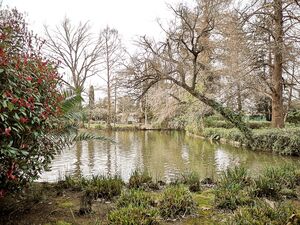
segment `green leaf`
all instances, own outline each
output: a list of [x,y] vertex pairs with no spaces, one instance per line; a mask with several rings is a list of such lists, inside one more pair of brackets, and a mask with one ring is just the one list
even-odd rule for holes
[[7,108],[7,101],[4,100],[2,103],[3,107],[6,108]]
[[10,111],[14,110],[14,104],[13,104],[10,102],[8,102],[7,106]]
[[5,72],[3,71],[5,70],[0,68],[0,73]]
[[88,133],[81,133],[77,134],[74,138],[73,141],[83,141],[94,140],[107,141],[115,143],[116,142],[111,139],[103,136],[101,136]]
[[20,150],[21,154],[25,156],[26,156],[30,153],[29,152],[24,150]]
[[15,112],[14,117],[18,122],[20,119],[20,118],[18,114],[16,113]]

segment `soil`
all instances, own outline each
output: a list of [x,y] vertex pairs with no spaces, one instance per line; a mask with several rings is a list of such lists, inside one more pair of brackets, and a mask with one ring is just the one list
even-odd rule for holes
[[16,199],[14,196],[9,196],[0,200],[0,224],[7,225],[48,225],[53,224],[58,225],[62,225],[75,224],[73,225],[90,224],[107,224],[107,214],[114,206],[114,204],[102,201],[95,201],[93,204],[93,212],[88,215],[79,215],[80,199],[83,193],[66,190],[58,190],[54,185],[48,184],[36,184],[21,196]]
[[[108,225],[107,216],[108,214],[115,206],[114,202],[107,202],[103,200],[94,201],[92,207],[92,213],[85,215],[79,215],[80,201],[83,192],[58,188],[55,184],[47,183],[36,183],[19,196],[7,196],[4,198],[0,199],[0,225],[81,225]],[[215,210],[212,210],[213,199],[209,193],[202,193],[196,196],[195,200],[201,203],[201,211],[198,215],[178,220],[173,220],[162,222],[163,225],[190,225],[215,224],[212,220],[212,218],[218,218],[220,215],[215,214]]]

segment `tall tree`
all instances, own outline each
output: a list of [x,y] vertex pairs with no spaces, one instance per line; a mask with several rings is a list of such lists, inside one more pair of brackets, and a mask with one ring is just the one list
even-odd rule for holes
[[53,30],[51,30],[45,25],[45,31],[47,39],[46,45],[47,45],[49,50],[49,54],[55,59],[60,61],[65,69],[67,69],[67,74],[70,74],[71,83],[66,82],[68,85],[68,87],[82,94],[86,80],[99,72],[99,65],[101,62],[101,54],[104,46],[101,37],[102,36],[96,37],[91,33],[90,28],[88,22],[82,23],[81,22],[75,27],[68,18],[65,18],[60,25]]
[[206,94],[206,90],[205,83],[208,77],[214,77],[214,71],[209,68],[213,64],[208,62],[203,56],[206,52],[207,44],[205,40],[214,29],[217,15],[221,6],[224,7],[224,1],[208,1],[204,13],[203,3],[207,3],[207,1],[198,1],[196,7],[192,9],[184,5],[180,5],[176,8],[171,8],[176,18],[169,24],[171,25],[168,29],[164,29],[167,39],[164,41],[156,42],[145,37],[141,38],[140,45],[145,53],[143,59],[139,59],[144,63],[148,63],[150,72],[146,74],[137,73],[133,73],[130,80],[133,87],[141,86],[147,83],[147,87],[145,91],[149,90],[152,86],[161,81],[169,82],[171,84],[179,86],[196,98],[205,104],[211,107],[242,131],[249,140],[253,140],[251,131],[242,120],[241,115],[224,106],[214,98]]
[[296,1],[286,0],[255,0],[245,9],[241,15],[245,23],[245,27],[252,38],[251,40],[253,44],[253,55],[258,55],[255,66],[258,70],[262,71],[258,77],[262,81],[266,84],[267,92],[272,100],[272,126],[275,127],[280,128],[284,127],[284,105],[283,92],[285,83],[286,75],[284,72],[286,66],[289,59],[289,53],[288,49],[298,40],[297,33],[300,20],[299,19],[299,7],[297,7]]
[[117,78],[116,76],[122,60],[124,53],[124,48],[123,48],[120,36],[117,30],[109,27],[104,28],[100,34],[104,44],[104,46],[101,51],[102,55],[102,59],[104,63],[103,65],[105,73],[105,75],[100,77],[106,82],[106,90],[108,103],[107,106],[107,110],[108,114],[107,119],[107,128],[110,129],[112,128],[111,124],[112,120],[112,98],[113,86],[115,93],[115,102],[117,98],[116,94],[117,92]]

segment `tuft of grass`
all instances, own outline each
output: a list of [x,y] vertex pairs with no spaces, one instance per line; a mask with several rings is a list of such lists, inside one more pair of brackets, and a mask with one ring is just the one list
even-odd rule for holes
[[123,191],[119,198],[117,202],[117,207],[127,207],[131,205],[131,206],[138,207],[149,208],[149,207],[154,205],[154,201],[151,194],[145,191],[132,189],[133,190],[129,190]]
[[234,168],[229,168],[224,172],[223,172],[216,188],[214,192],[215,194],[215,204],[217,208],[232,210],[238,209],[238,206],[252,204],[253,201],[249,195],[249,194],[244,188],[250,185],[250,178],[246,169],[242,167],[232,167]]
[[243,207],[236,211],[231,219],[226,223],[232,225],[261,225],[268,224],[277,225],[286,224],[293,212],[291,205],[282,203],[275,203],[272,205],[262,200],[258,200],[253,206]]
[[219,187],[229,188],[232,186],[236,187],[238,186],[241,188],[249,184],[250,180],[247,169],[243,168],[245,167],[236,166],[232,168],[229,168],[221,174],[221,177],[218,184]]
[[60,188],[65,188],[70,189],[76,191],[88,191],[88,193],[93,195],[95,199],[96,198],[100,198],[108,200],[110,200],[114,197],[120,195],[124,184],[122,180],[119,176],[112,176],[93,175],[91,178],[79,177],[66,176],[64,181],[60,181],[58,184]]
[[175,219],[173,218],[183,217],[187,215],[189,215],[195,212],[196,206],[196,204],[193,198],[191,193],[187,188],[182,185],[173,185],[175,186],[170,186],[166,188],[162,194],[162,198],[159,203],[159,208],[160,214],[164,219],[170,218]]
[[118,209],[111,211],[108,215],[108,217],[109,225],[152,225],[159,224],[158,219],[158,211],[154,209],[147,209],[143,207],[135,207],[130,205],[127,207]]
[[186,173],[182,173],[181,176],[171,183],[173,185],[183,184],[187,186],[191,192],[197,192],[201,191],[200,178],[199,174],[195,172],[184,172]]
[[89,181],[88,188],[92,193],[94,193],[95,198],[100,198],[108,200],[110,200],[114,197],[120,195],[124,184],[121,178],[118,176],[111,177],[101,176],[95,175],[97,176],[93,176],[91,180]]
[[147,173],[149,172],[145,171],[142,172],[138,170],[135,170],[130,177],[128,187],[131,188],[137,189],[140,188],[145,189],[150,187],[152,183],[152,177]]
[[298,182],[298,177],[296,169],[293,165],[286,165],[279,167],[270,167],[265,169],[259,177],[255,179],[253,187],[252,194],[257,197],[264,197],[279,198],[284,195],[290,197],[295,196],[295,192],[293,190],[296,186]]

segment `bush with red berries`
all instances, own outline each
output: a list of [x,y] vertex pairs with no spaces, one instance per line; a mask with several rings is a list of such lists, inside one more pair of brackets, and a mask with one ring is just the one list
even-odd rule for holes
[[16,10],[0,9],[0,198],[7,192],[13,192],[21,189],[30,182],[38,178],[39,173],[47,167],[53,158],[59,147],[59,140],[50,133],[56,128],[55,118],[59,116],[61,111],[60,104],[63,98],[58,89],[60,82],[60,77],[57,71],[57,65],[43,56],[42,52],[43,42],[27,30],[27,25],[22,15]]

